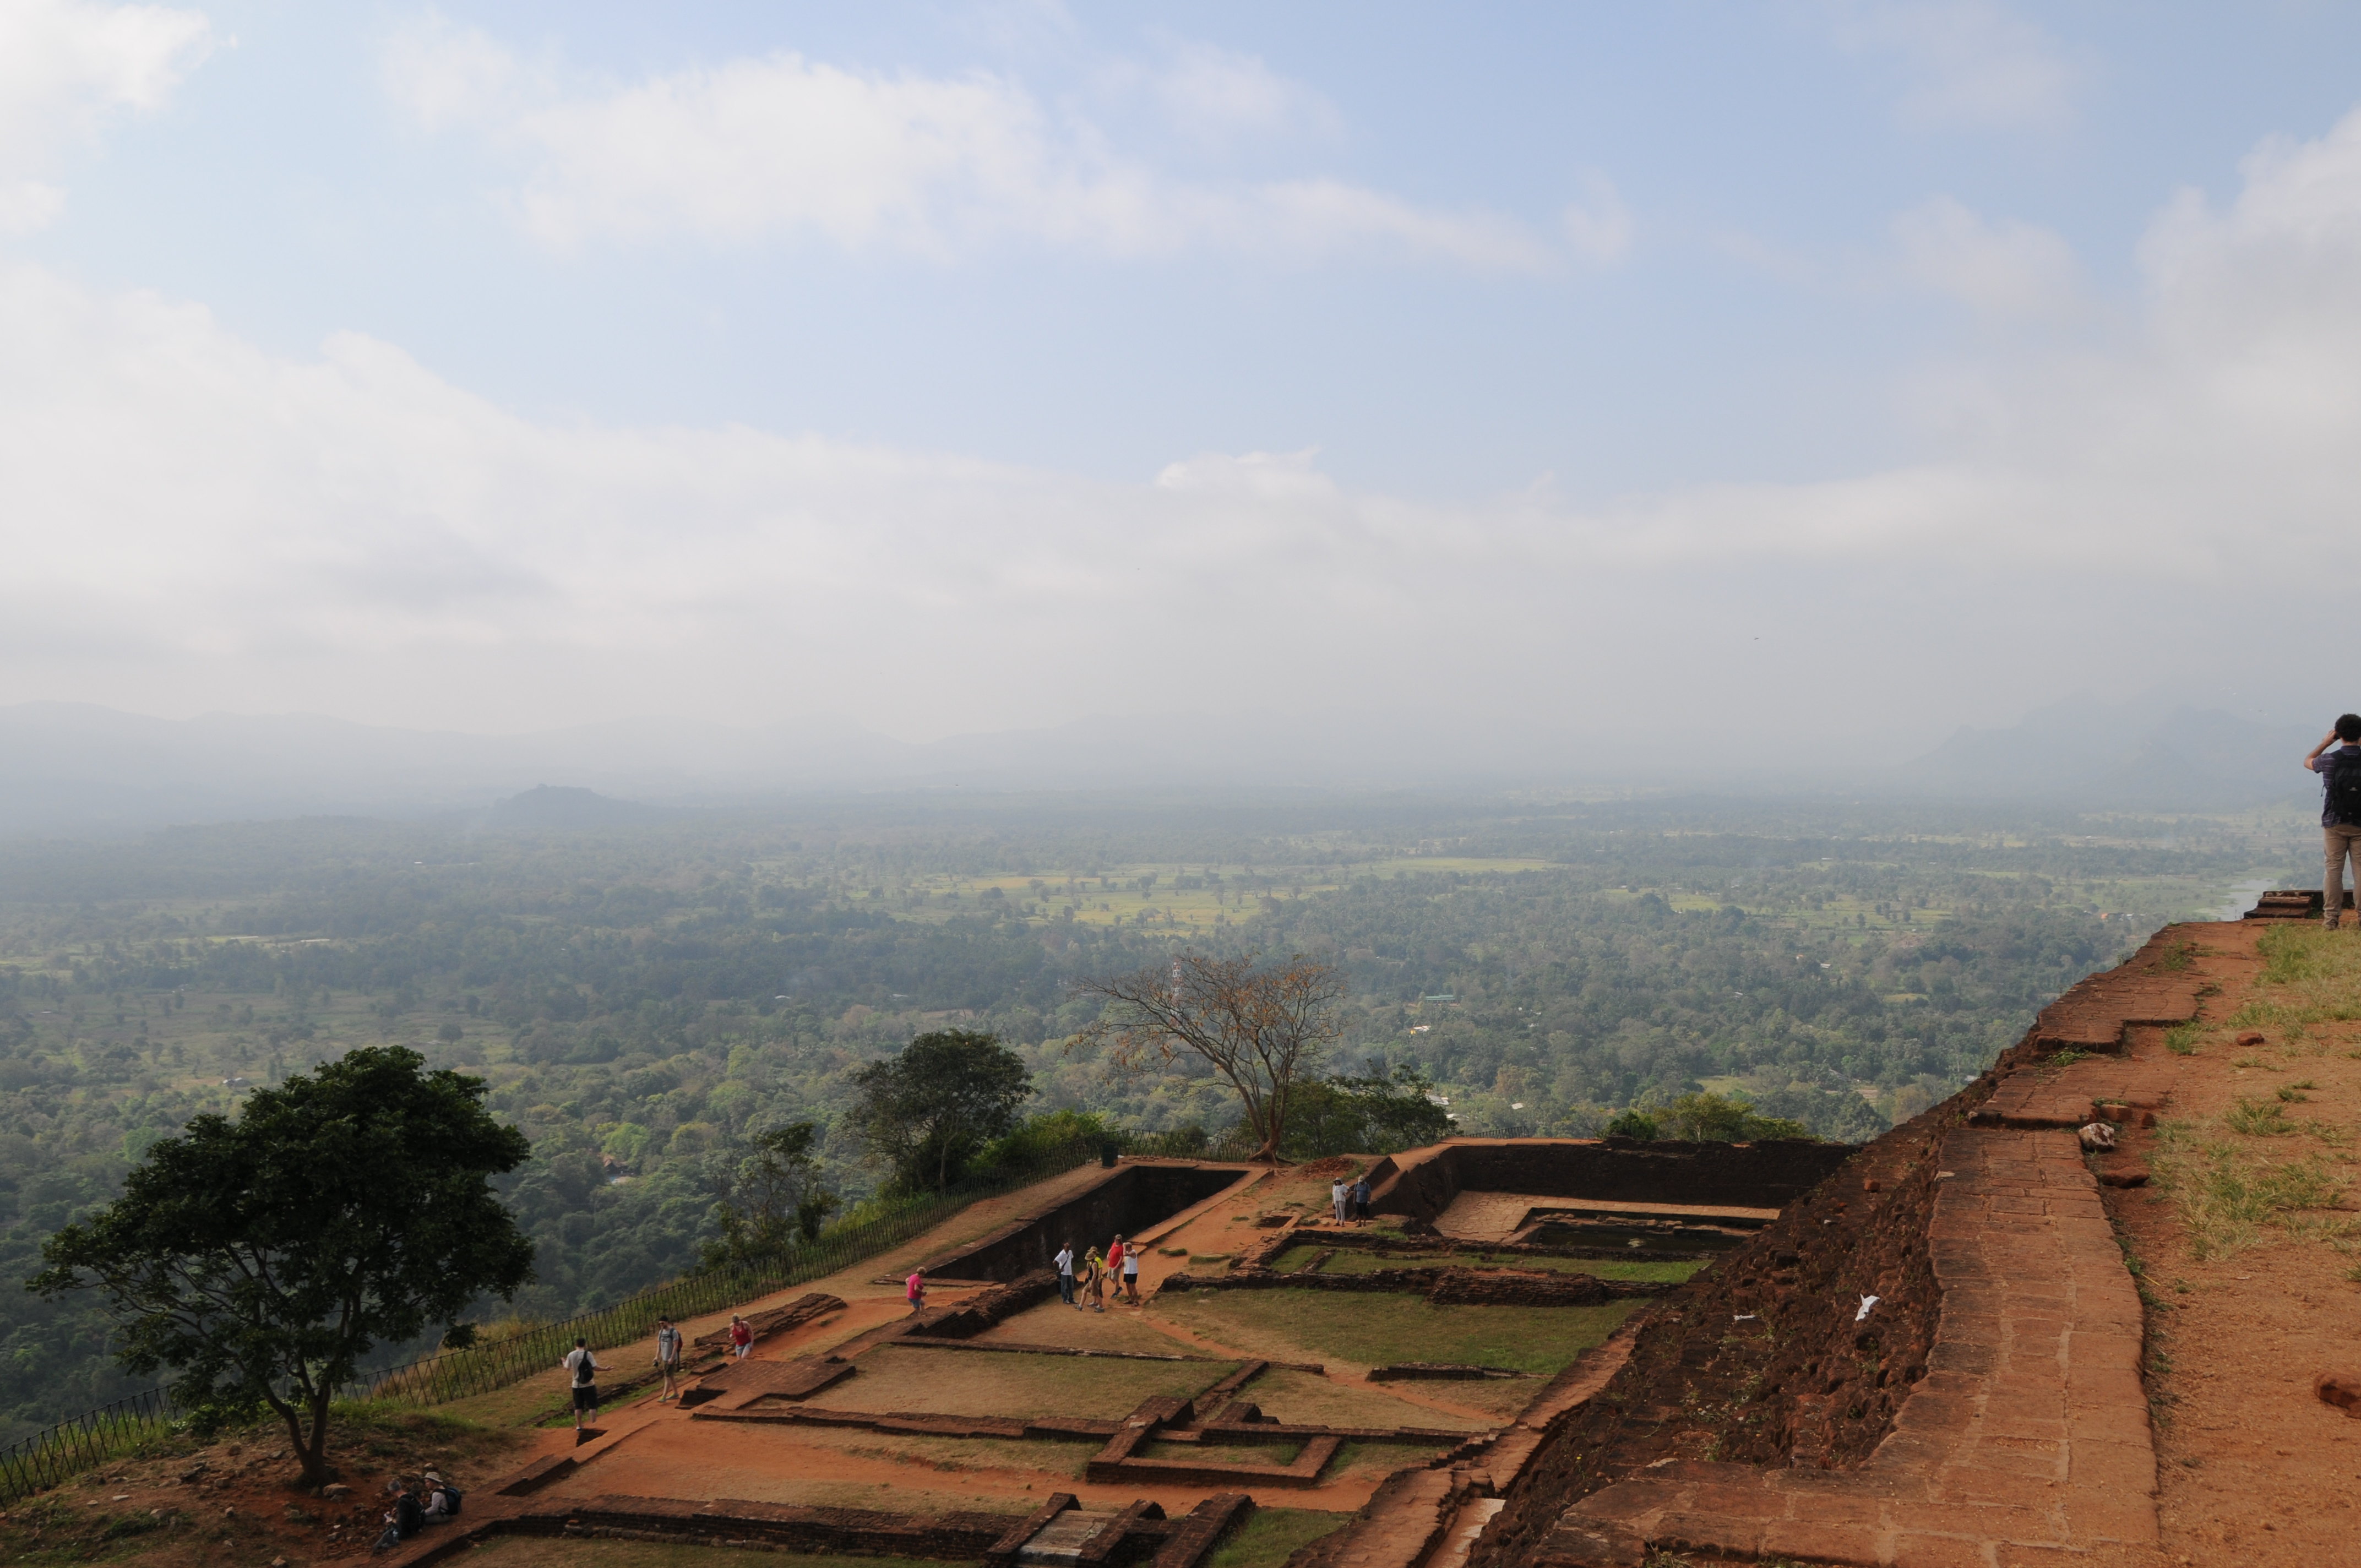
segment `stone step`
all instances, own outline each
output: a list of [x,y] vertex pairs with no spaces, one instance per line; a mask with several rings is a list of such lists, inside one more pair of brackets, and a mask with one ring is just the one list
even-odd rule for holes
[[1070,1508],[1050,1520],[1020,1547],[1016,1558],[1021,1563],[1030,1562],[1072,1563],[1080,1560],[1084,1547],[1118,1517],[1115,1511],[1089,1511]]

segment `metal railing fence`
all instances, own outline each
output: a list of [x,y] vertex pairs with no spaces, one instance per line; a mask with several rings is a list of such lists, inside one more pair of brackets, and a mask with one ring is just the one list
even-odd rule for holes
[[[345,1390],[347,1397],[426,1406],[497,1390],[555,1365],[577,1336],[603,1350],[650,1335],[659,1315],[678,1321],[701,1316],[826,1276],[905,1244],[972,1204],[1071,1170],[1103,1156],[1104,1145],[1073,1145],[1051,1151],[1022,1171],[1004,1173],[988,1183],[910,1199],[831,1228],[774,1266],[708,1271],[675,1279],[600,1309],[462,1350],[449,1351],[363,1376]],[[109,1403],[0,1448],[0,1505],[44,1490],[173,1431],[174,1407],[167,1387],[159,1387]],[[1153,1157],[1214,1157],[1202,1133],[1191,1129],[1176,1135],[1126,1135],[1114,1146],[1121,1152]]]
[[0,1450],[0,1503],[11,1503],[130,1452],[170,1430],[172,1408],[168,1390],[160,1387],[126,1397],[54,1425]]

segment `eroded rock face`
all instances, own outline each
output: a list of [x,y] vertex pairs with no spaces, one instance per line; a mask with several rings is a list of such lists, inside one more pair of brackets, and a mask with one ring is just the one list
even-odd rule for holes
[[[1890,1428],[1895,1409],[1925,1371],[1939,1313],[1927,1233],[1936,1197],[1949,1173],[1938,1159],[1943,1138],[1992,1091],[1991,1078],[1855,1152],[1846,1179],[1823,1183],[1756,1236],[1676,1290],[1640,1328],[1631,1358],[1606,1395],[1576,1413],[1524,1474],[1485,1541],[1477,1568],[1497,1568],[1528,1560],[1576,1497],[1667,1460],[1707,1459],[1773,1467],[1848,1469],[1865,1459]],[[1858,1316],[1864,1295],[1879,1299],[1865,1319]]]

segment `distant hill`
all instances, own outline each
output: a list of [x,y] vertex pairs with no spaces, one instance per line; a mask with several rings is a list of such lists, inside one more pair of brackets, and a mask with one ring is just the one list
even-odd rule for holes
[[496,803],[489,814],[488,825],[495,829],[540,828],[573,829],[615,826],[634,826],[681,815],[676,811],[630,801],[615,799],[583,787],[544,785]]
[[1963,728],[1928,752],[1894,768],[1885,783],[1909,794],[1967,799],[2013,799],[2142,810],[2231,810],[2316,798],[2318,788],[2296,765],[2321,732],[2296,726],[2257,722],[2217,709],[2079,698],[2040,709],[2005,729]]

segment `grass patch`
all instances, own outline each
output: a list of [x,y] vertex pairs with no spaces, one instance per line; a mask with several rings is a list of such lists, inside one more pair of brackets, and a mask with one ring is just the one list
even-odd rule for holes
[[2200,1048],[2200,1041],[2204,1032],[2204,1026],[2194,1021],[2171,1027],[2164,1034],[2164,1043],[2169,1050],[2175,1054],[2186,1056],[2197,1054]]
[[797,1429],[796,1439],[807,1446],[833,1449],[855,1457],[890,1462],[946,1474],[999,1470],[1024,1470],[1080,1479],[1095,1449],[1089,1444],[1045,1440],[1023,1440],[946,1438],[901,1433],[884,1434],[855,1429]]
[[[2356,1226],[2348,1217],[2320,1217],[2319,1211],[2334,1210],[2344,1193],[2346,1180],[2317,1154],[2275,1165],[2257,1158],[2235,1141],[2204,1138],[2191,1124],[2169,1122],[2159,1128],[2161,1149],[2153,1165],[2186,1229],[2192,1255],[2199,1259],[2233,1254],[2258,1244],[2265,1225],[2278,1226],[2292,1239],[2338,1242],[2351,1237]],[[2276,1104],[2266,1109],[2282,1114]]]
[[1208,1561],[1208,1568],[1277,1568],[1301,1549],[1343,1528],[1353,1518],[1350,1514],[1287,1508],[1258,1508],[1218,1546]]
[[2256,984],[2258,994],[2228,1021],[2233,1027],[2288,1028],[2309,1024],[2361,1019],[2361,946],[2292,922],[2260,935],[2257,947],[2266,964]]
[[1140,1458],[1153,1460],[1276,1467],[1291,1464],[1301,1453],[1303,1442],[1245,1443],[1149,1442],[1137,1451]]
[[1429,1461],[1444,1451],[1433,1446],[1376,1442],[1347,1442],[1341,1446],[1328,1474],[1336,1478],[1385,1475]]
[[2299,1130],[2280,1104],[2273,1102],[2251,1101],[2240,1098],[2224,1116],[2224,1124],[2233,1131],[2248,1136],[2270,1136],[2290,1135]]
[[1586,1349],[1603,1342],[1640,1303],[1618,1300],[1591,1307],[1438,1306],[1421,1300],[1281,1288],[1265,1290],[1192,1293],[1182,1299],[1159,1299],[1163,1312],[1183,1326],[1222,1344],[1278,1360],[1334,1359],[1368,1365],[1414,1361],[1468,1363],[1543,1374],[1555,1373]]
[[[1389,1386],[1335,1382],[1321,1376],[1274,1367],[1250,1384],[1242,1397],[1259,1407],[1264,1414],[1288,1424],[1367,1428],[1411,1426],[1431,1429],[1479,1429],[1490,1423],[1451,1415],[1411,1403],[1388,1391]],[[1486,1384],[1517,1390],[1520,1402],[1529,1402],[1543,1385],[1537,1381],[1521,1379]],[[1455,1399],[1465,1391],[1458,1384],[1429,1384],[1422,1391]]]
[[1105,1363],[1080,1357],[965,1354],[952,1351],[907,1349],[886,1344],[857,1356],[855,1374],[804,1401],[814,1408],[873,1411],[925,1411],[948,1415],[1033,1417],[1055,1414],[1105,1419],[1125,1415],[1151,1395],[1193,1396],[1235,1370],[1237,1363],[1122,1363],[1120,1375],[1111,1374]]

